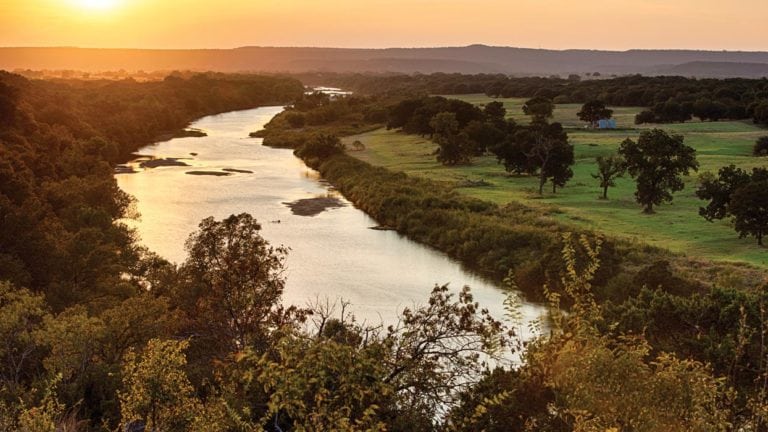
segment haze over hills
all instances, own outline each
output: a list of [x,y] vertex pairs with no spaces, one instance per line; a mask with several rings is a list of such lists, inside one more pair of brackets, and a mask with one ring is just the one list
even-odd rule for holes
[[0,68],[8,70],[24,69],[43,70],[56,70],[69,69],[93,72],[124,69],[128,71],[189,70],[232,72],[305,72],[309,71],[419,73],[446,72],[473,73],[500,73],[518,75],[541,75],[598,72],[609,74],[641,73],[648,75],[670,74],[703,77],[768,77],[768,52],[669,50],[639,50],[617,51],[581,50],[554,50],[472,45],[464,47],[363,49],[266,47],[246,47],[231,49],[160,50],[148,49],[106,49],[61,47],[53,48],[0,48]]

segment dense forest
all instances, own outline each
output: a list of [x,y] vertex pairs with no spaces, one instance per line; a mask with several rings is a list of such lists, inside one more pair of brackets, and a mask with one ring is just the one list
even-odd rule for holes
[[48,300],[56,310],[78,303],[97,292],[104,296],[121,296],[125,283],[120,275],[136,264],[140,253],[129,231],[115,221],[132,214],[131,199],[118,189],[112,175],[112,166],[127,157],[141,146],[186,127],[189,122],[204,115],[290,100],[302,94],[303,86],[293,79],[238,76],[201,75],[187,80],[171,77],[161,82],[137,83],[130,80],[113,82],[45,81],[29,81],[21,77],[4,73],[0,78],[0,125],[2,129],[0,153],[0,206],[3,222],[0,232],[0,279],[45,292]]
[[[396,116],[409,97],[387,94],[335,98],[306,94],[300,81],[283,77],[205,75],[147,83],[125,82],[33,81],[4,73],[0,77],[0,359],[0,430],[43,431],[331,431],[487,430],[573,431],[764,430],[768,427],[768,354],[763,273],[736,265],[689,261],[662,250],[570,230],[519,203],[504,207],[460,196],[448,186],[373,167],[347,155],[338,137],[386,125],[403,129]],[[134,215],[130,198],[118,189],[112,176],[114,164],[156,137],[175,133],[198,116],[280,102],[291,106],[257,134],[269,145],[289,147],[379,223],[440,250],[550,305],[549,332],[525,344],[516,330],[492,317],[474,301],[470,288],[425,287],[424,305],[403,309],[395,326],[358,323],[343,302],[298,308],[282,302],[286,248],[268,243],[260,234],[261,225],[248,214],[203,220],[186,244],[188,258],[178,267],[144,249],[120,219]],[[421,100],[439,110],[425,123],[450,146],[472,121],[488,124],[501,119],[494,109],[479,111],[444,98]],[[519,312],[511,293],[507,307],[512,318]],[[523,356],[521,365],[509,362],[515,353]],[[538,133],[532,126],[522,126],[522,133]],[[542,110],[529,106],[533,117]]]
[[320,82],[367,94],[431,95],[468,94],[484,94],[494,97],[547,98],[557,103],[584,103],[597,99],[613,106],[630,106],[647,107],[648,111],[639,115],[637,121],[646,123],[681,122],[697,117],[703,120],[736,119],[751,119],[757,123],[768,124],[768,79],[698,79],[673,76],[648,77],[636,75],[608,78],[597,76],[585,79],[575,75],[569,78],[553,77],[513,77],[491,74],[468,75],[456,74],[404,75],[329,74],[303,74],[296,76],[306,82]]

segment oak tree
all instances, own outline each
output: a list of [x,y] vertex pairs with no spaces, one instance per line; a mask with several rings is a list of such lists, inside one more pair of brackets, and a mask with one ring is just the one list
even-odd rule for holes
[[592,100],[585,103],[577,114],[578,118],[594,127],[599,120],[612,118],[613,110],[606,108],[606,104],[602,101],[598,100]]
[[608,188],[615,186],[616,179],[622,177],[626,171],[626,167],[624,161],[621,157],[614,155],[607,156],[609,157],[599,156],[596,159],[597,169],[596,173],[591,174],[593,178],[597,179],[601,188],[603,188],[602,199],[607,199]]
[[654,129],[649,131],[643,131],[637,141],[628,138],[620,144],[619,153],[626,162],[627,171],[637,180],[636,201],[644,206],[644,213],[649,214],[654,213],[653,207],[672,200],[672,193],[684,189],[683,175],[688,175],[691,170],[697,171],[699,165],[696,159],[695,149],[684,144],[684,136],[676,134],[670,134],[660,129]]

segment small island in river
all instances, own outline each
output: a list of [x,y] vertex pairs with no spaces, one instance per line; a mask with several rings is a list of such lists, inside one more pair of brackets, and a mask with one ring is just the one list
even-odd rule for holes
[[290,208],[293,214],[301,216],[315,216],[328,209],[344,207],[346,204],[338,198],[324,196],[326,197],[319,197],[303,199],[288,203],[289,202],[283,203]]
[[217,176],[219,177],[224,176],[228,176],[232,175],[232,174],[228,172],[218,171],[189,171],[184,174],[190,175],[205,176]]
[[141,162],[139,165],[142,168],[154,168],[166,166],[189,166],[187,163],[183,162],[177,158],[162,158],[160,159],[153,159]]

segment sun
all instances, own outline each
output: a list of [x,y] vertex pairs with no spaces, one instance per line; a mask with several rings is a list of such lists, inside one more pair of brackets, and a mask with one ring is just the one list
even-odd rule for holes
[[116,8],[120,4],[121,0],[73,0],[73,3],[77,6],[83,9],[91,10],[96,11],[105,11],[110,10]]

